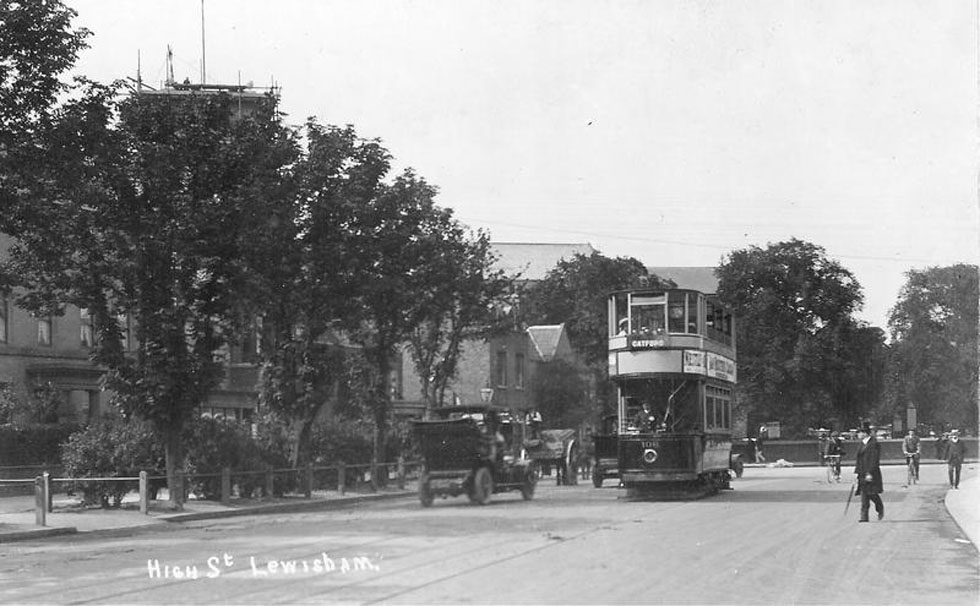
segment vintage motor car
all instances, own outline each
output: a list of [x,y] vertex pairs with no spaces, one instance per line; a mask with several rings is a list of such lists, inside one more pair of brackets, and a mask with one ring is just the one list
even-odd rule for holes
[[424,466],[419,482],[419,498],[423,507],[431,506],[436,496],[444,498],[466,494],[472,503],[484,505],[489,502],[492,494],[514,490],[519,491],[526,501],[533,497],[537,479],[536,465],[530,459],[521,457],[520,427],[507,411],[484,405],[468,405],[438,408],[430,412],[428,419],[413,421],[413,433],[421,450]]

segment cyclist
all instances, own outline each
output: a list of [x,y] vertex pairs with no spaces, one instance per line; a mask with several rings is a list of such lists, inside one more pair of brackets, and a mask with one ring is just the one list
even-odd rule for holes
[[903,452],[907,466],[910,460],[913,461],[915,479],[917,482],[919,478],[920,454],[919,450],[920,440],[914,429],[909,429],[907,435],[903,440]]
[[841,462],[844,452],[842,441],[838,432],[834,430],[827,441],[825,454],[828,464],[832,466],[833,475],[836,481],[840,483]]

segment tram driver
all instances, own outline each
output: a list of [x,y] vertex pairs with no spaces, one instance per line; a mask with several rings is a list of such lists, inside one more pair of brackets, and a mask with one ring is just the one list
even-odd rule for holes
[[656,426],[656,418],[654,414],[651,410],[651,406],[648,401],[644,401],[641,408],[637,413],[633,423],[637,430],[644,433],[653,431]]

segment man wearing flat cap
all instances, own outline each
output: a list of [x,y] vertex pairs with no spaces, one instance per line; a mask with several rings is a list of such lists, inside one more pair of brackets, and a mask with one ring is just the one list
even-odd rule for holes
[[955,429],[950,432],[950,437],[947,446],[947,458],[949,481],[952,488],[957,489],[960,481],[961,470],[965,454],[965,448],[964,443],[960,440],[959,431]]
[[869,515],[870,503],[874,502],[879,521],[884,518],[884,507],[880,495],[883,491],[882,476],[880,466],[880,446],[873,434],[868,423],[864,423],[858,433],[861,444],[857,452],[855,469],[857,488],[857,492],[861,497],[861,506],[859,522],[869,522]]

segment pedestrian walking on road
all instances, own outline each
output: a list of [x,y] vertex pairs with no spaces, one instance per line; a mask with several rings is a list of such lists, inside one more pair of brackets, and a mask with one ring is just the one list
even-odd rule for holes
[[961,470],[965,454],[965,445],[959,438],[959,431],[954,429],[950,434],[950,438],[946,448],[946,456],[948,467],[949,482],[953,489],[957,489],[960,481]]
[[936,450],[936,458],[940,460],[945,460],[946,456],[946,449],[948,442],[948,434],[944,431],[937,439],[935,444]]
[[864,423],[858,433],[859,438],[862,442],[857,452],[855,469],[857,488],[857,492],[861,497],[861,506],[859,522],[869,522],[870,503],[874,502],[879,521],[884,518],[884,506],[880,495],[883,491],[882,476],[880,466],[880,446],[871,431],[869,423]]

